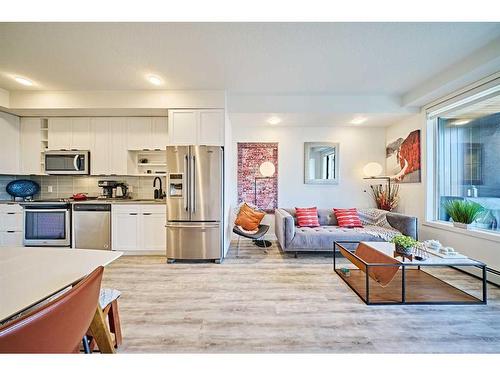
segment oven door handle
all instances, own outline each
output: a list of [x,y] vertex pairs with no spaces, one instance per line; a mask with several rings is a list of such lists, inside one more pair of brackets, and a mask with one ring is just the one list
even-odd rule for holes
[[40,213],[44,212],[59,213],[65,213],[67,217],[71,216],[69,215],[71,210],[69,208],[67,209],[38,209],[34,208],[36,209],[24,209],[24,210],[25,217],[26,213]]

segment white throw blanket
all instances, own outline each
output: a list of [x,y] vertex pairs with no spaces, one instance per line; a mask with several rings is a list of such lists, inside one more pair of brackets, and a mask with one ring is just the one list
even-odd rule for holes
[[388,242],[392,240],[392,238],[400,234],[400,232],[394,229],[388,222],[386,217],[387,211],[375,208],[363,208],[357,210],[362,224],[366,227],[362,228],[354,228],[356,231],[370,234],[371,235],[376,236]]

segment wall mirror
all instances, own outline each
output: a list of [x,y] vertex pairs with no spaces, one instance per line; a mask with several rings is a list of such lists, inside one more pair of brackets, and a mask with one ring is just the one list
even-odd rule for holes
[[306,184],[338,184],[339,180],[339,143],[325,142],[304,142],[304,179]]

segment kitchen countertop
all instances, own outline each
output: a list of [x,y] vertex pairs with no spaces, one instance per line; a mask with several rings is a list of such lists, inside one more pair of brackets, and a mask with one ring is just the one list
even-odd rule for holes
[[[157,204],[161,205],[166,204],[166,200],[142,199],[88,199],[90,200],[78,201],[70,201],[67,203],[74,204],[96,204],[100,203],[119,204],[146,204],[144,205],[151,204]],[[28,204],[30,202],[24,201],[0,200],[0,204]],[[43,198],[35,201],[38,202],[44,202]],[[47,200],[47,202],[54,202],[54,200]]]
[[166,204],[166,200],[143,199],[90,199],[92,200],[76,201],[71,201],[70,204],[96,204],[100,203],[119,204],[159,204],[161,205]]

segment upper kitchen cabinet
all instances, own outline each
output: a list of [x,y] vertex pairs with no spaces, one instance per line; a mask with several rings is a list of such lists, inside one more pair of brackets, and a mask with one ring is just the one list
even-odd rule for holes
[[68,117],[64,118],[50,118],[48,121],[48,148],[51,150],[89,150],[91,145],[90,122],[90,118],[73,118]]
[[164,150],[168,144],[168,125],[166,117],[152,117],[152,143],[151,145],[153,149],[158,150]]
[[0,174],[18,174],[20,169],[20,118],[6,113],[0,112],[0,135],[1,133],[0,142]]
[[72,141],[71,148],[78,150],[90,150],[91,139],[90,128],[90,118],[72,118]]
[[198,144],[202,145],[219,146],[224,146],[224,111],[220,110],[199,110],[198,135]]
[[42,153],[44,150],[42,146],[46,145],[47,137],[46,122],[40,118],[26,118],[22,117],[20,121],[20,173],[25,174],[38,174],[42,173]]
[[168,117],[168,132],[170,145],[189,145],[193,144],[204,145],[224,145],[224,110],[170,110]]
[[148,149],[150,148],[152,127],[152,121],[150,117],[130,117],[126,119],[127,145],[128,150],[137,150]]
[[91,118],[91,131],[92,137],[90,150],[91,164],[91,175],[127,175],[127,150],[126,133],[124,129],[126,122],[126,118],[116,118],[104,117],[102,118]]
[[170,110],[168,113],[168,125],[169,145],[186,145],[197,144],[198,121],[199,115],[197,110]]
[[167,121],[165,117],[129,117],[126,122],[127,144],[127,150],[160,150],[165,149],[168,140],[167,133]]

